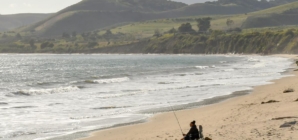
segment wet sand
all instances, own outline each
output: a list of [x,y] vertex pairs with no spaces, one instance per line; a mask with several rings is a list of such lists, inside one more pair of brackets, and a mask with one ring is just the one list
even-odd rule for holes
[[[203,125],[204,129],[204,136],[217,140],[229,139],[236,140],[261,140],[266,139],[298,140],[298,123],[284,128],[279,127],[286,122],[298,121],[298,101],[294,101],[298,99],[298,71],[289,72],[292,76],[272,81],[272,84],[255,87],[251,94],[246,95],[215,104],[197,108],[178,111],[176,113],[185,134],[189,129],[189,122],[196,120],[198,124]],[[170,112],[157,114],[144,123],[108,129],[92,133],[88,138],[83,138],[82,140],[152,140],[180,140],[182,137],[178,124],[172,112]],[[276,55],[276,56],[296,59],[298,57],[293,55]],[[283,93],[283,91],[288,88],[292,88],[296,91],[289,93]],[[266,102],[271,100],[280,101],[274,103],[262,104],[262,102]]]

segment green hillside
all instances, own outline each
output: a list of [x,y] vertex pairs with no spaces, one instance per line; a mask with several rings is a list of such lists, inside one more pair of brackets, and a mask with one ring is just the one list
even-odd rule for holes
[[157,12],[166,11],[183,7],[188,5],[180,2],[176,2],[165,0],[84,0],[76,4],[66,8],[59,12],[58,13],[58,14],[71,11],[82,11],[80,10],[87,11],[85,10],[94,11],[132,11],[153,12]]
[[37,35],[46,37],[53,36],[58,36],[65,32],[69,33],[74,32],[82,33],[105,28],[125,23],[137,22],[155,19],[176,18],[188,16],[211,15],[243,14],[266,8],[275,6],[292,0],[285,0],[282,2],[265,2],[253,0],[221,0],[217,2],[211,2],[195,4],[188,6],[184,4],[166,0],[84,0],[84,1],[69,7],[59,12],[55,15],[41,22],[22,29],[21,31],[25,31],[29,32],[35,31]]
[[[139,22],[122,26],[114,27],[111,32],[117,33],[119,32],[132,34],[141,38],[153,36],[154,32],[157,28],[160,32],[165,32],[173,28],[178,29],[179,26],[183,23],[190,22],[193,26],[193,28],[197,30],[196,23],[195,19],[198,18],[207,16],[212,17],[211,28],[214,30],[225,30],[229,28],[226,24],[227,19],[230,19],[234,21],[234,23],[232,27],[235,28],[239,27],[246,26],[247,18],[248,20],[252,17],[257,16],[268,17],[268,14],[274,14],[274,15],[282,13],[288,11],[289,9],[293,9],[298,6],[298,2],[293,2],[287,4],[267,9],[254,12],[246,13],[247,14],[227,15],[212,15],[194,16],[179,18],[172,18],[156,20],[147,21],[143,22]],[[297,18],[294,18],[290,19],[285,20],[288,22],[296,21]],[[270,25],[276,22],[272,22],[271,23],[269,19],[268,22],[264,25]],[[296,16],[297,14],[293,15],[288,15],[291,16]],[[280,19],[276,21],[284,21]],[[251,28],[255,28],[253,25]],[[186,8],[185,6],[183,9]],[[284,17],[287,18],[287,16]]]
[[36,22],[38,22],[47,18],[52,14],[16,14],[14,15],[0,15],[0,31],[6,31],[14,29],[19,27],[28,25],[32,24]]
[[225,54],[229,53],[244,54],[263,54],[298,53],[298,44],[297,39],[298,31],[294,29],[290,29],[292,30],[287,30],[271,32],[270,31],[262,32],[257,32],[234,34],[228,34],[220,33],[222,34],[202,35],[178,34],[166,34],[160,37],[154,37],[149,40],[145,40],[140,42],[127,45],[98,48],[88,51],[90,53],[152,53],[181,54],[185,53],[190,54]]
[[244,22],[242,27],[245,28],[251,28],[270,27],[277,26],[294,25],[298,25],[298,2],[294,2],[288,4],[272,8],[268,9],[258,13],[253,13],[253,15],[248,17],[246,21]]

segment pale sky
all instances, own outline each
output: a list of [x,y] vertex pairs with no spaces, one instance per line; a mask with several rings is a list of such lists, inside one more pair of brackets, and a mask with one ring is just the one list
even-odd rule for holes
[[[66,7],[81,1],[82,0],[0,0],[0,14],[4,15],[5,14],[27,13],[53,13],[65,8]],[[209,0],[172,0],[174,1],[178,1],[190,4],[194,3],[198,3],[207,1]]]

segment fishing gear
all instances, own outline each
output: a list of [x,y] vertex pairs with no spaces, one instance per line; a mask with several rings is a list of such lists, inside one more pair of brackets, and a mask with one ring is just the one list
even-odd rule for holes
[[170,106],[175,117],[181,131],[182,135],[184,135],[183,131],[177,116],[173,108],[170,104],[169,102],[168,102]]

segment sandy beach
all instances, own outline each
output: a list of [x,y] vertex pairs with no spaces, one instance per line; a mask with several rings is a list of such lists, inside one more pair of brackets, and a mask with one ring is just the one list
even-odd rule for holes
[[[298,120],[298,101],[294,101],[298,99],[298,72],[292,70],[289,74],[294,75],[277,80],[271,82],[273,83],[271,84],[255,87],[251,94],[231,99],[217,104],[191,109],[179,111],[176,112],[185,134],[189,129],[189,122],[196,120],[198,125],[203,125],[205,137],[209,137],[215,140],[279,140],[298,140],[298,124],[283,128],[279,127],[286,122]],[[81,139],[82,140],[165,140],[179,140],[182,138],[180,130],[172,111],[167,113],[161,113],[151,118],[145,123],[113,128],[96,132],[91,134],[90,137]],[[298,56],[289,55],[278,55],[279,57],[296,58]],[[292,88],[296,91],[288,93],[282,93],[288,88]],[[279,101],[275,103],[262,104],[262,102],[266,102],[272,100]]]

